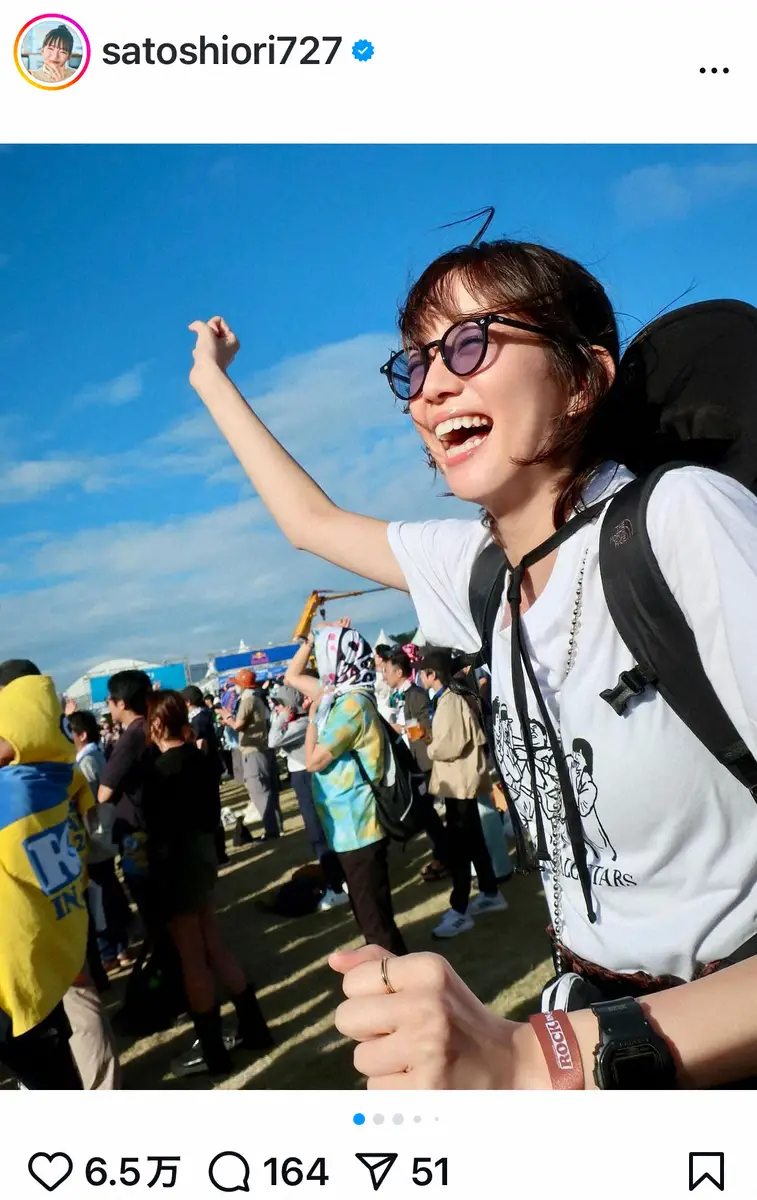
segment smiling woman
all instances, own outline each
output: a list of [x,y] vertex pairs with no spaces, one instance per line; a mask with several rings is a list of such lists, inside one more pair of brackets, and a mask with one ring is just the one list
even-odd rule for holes
[[45,33],[39,53],[42,59],[42,66],[36,69],[30,69],[29,74],[36,80],[49,85],[58,84],[76,75],[76,68],[70,65],[71,59],[74,52],[74,35],[67,25],[61,24]]
[[[452,251],[430,265],[411,290],[400,318],[401,348],[382,369],[452,494],[481,508],[485,519],[386,523],[340,509],[269,433],[226,375],[240,344],[221,317],[190,326],[197,337],[190,379],[286,537],[297,547],[412,596],[427,641],[473,654],[481,652],[481,627],[472,616],[472,581],[485,550],[495,555],[508,584],[497,599],[490,658],[494,740],[523,866],[540,868],[549,902],[557,976],[543,1003],[570,1011],[584,1072],[574,1071],[569,1087],[668,1087],[674,1065],[679,1086],[729,1085],[757,1074],[757,1013],[751,1000],[757,979],[755,809],[740,780],[708,751],[657,691],[632,701],[620,722],[606,691],[636,663],[610,616],[600,569],[600,537],[611,499],[632,482],[640,427],[629,421],[628,380],[615,384],[620,345],[612,306],[600,282],[575,260],[539,245],[497,240]],[[338,1028],[361,1042],[356,1063],[376,1087],[549,1087],[556,1080],[536,1028],[495,1019],[438,957],[409,955],[397,963],[387,995],[385,950],[370,948],[332,962],[347,977]],[[704,669],[747,759],[756,755],[757,661],[757,499],[732,477],[699,466],[667,472],[648,493],[646,519],[652,554],[685,616]],[[615,1016],[601,1007],[607,1000],[621,1003],[623,1027],[638,1051],[624,1057]],[[660,412],[650,408],[648,442],[660,447]],[[669,376],[679,382],[693,370],[688,360]],[[757,362],[752,332],[744,357]]]

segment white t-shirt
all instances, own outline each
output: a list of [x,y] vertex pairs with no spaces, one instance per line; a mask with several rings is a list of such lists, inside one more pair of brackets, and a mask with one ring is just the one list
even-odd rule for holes
[[[654,690],[632,701],[622,718],[599,695],[634,663],[610,619],[601,584],[598,559],[599,521],[584,527],[561,546],[547,586],[521,620],[536,675],[555,727],[560,729],[583,823],[597,922],[590,924],[567,837],[562,840],[563,942],[577,954],[611,970],[691,977],[696,966],[727,956],[757,932],[757,804],[744,786],[716,761]],[[704,667],[731,720],[753,754],[757,754],[757,498],[728,477],[696,466],[668,473],[655,488],[647,511],[650,540],[665,578],[693,630]],[[481,648],[467,599],[473,561],[490,539],[479,520],[444,520],[389,525],[390,545],[404,573],[427,640],[471,653]],[[521,816],[535,837],[533,793],[512,692],[509,628],[502,628],[504,596],[492,654],[492,695],[497,758]],[[544,824],[549,839],[548,808],[558,788],[556,772],[538,710],[527,683]],[[634,478],[627,470],[609,465],[600,472],[583,499],[589,505]],[[581,562],[588,550],[574,664],[566,679],[569,633]],[[551,867],[543,867],[545,891],[551,906]]]
[[382,674],[377,672],[375,683],[375,694],[377,707],[380,714],[388,721],[392,716],[392,712],[389,701],[393,689],[387,683]]

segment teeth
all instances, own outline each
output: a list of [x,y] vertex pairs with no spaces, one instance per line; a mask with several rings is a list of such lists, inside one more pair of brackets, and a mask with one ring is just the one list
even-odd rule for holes
[[491,422],[488,417],[476,415],[459,417],[446,420],[438,424],[435,429],[436,436],[441,438],[454,431],[464,428],[491,428]]
[[480,445],[485,439],[482,437],[469,438],[458,446],[449,447],[446,452],[448,460],[457,456],[470,452],[470,450]]

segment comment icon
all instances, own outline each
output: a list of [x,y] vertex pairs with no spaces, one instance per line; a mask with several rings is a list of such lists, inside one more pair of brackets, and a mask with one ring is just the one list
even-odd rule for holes
[[249,1185],[250,1167],[246,1159],[240,1154],[234,1151],[226,1151],[218,1154],[214,1157],[209,1166],[208,1171],[210,1181],[217,1190],[227,1193],[240,1192],[249,1192]]

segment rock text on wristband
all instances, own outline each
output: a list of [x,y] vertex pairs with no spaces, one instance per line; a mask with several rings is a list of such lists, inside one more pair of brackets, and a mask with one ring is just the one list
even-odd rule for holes
[[558,1011],[533,1015],[528,1019],[535,1033],[546,1062],[553,1090],[584,1090],[584,1073],[580,1050],[575,1034],[566,1013]]

